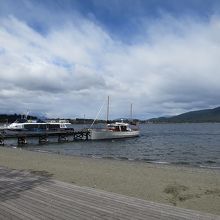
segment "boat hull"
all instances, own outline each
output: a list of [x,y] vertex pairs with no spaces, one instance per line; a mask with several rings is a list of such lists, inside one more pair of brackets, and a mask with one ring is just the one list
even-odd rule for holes
[[140,135],[140,132],[135,130],[129,131],[118,131],[104,130],[97,130],[94,129],[90,130],[90,136],[91,140],[97,140],[112,139],[116,139],[129,138],[136,137]]

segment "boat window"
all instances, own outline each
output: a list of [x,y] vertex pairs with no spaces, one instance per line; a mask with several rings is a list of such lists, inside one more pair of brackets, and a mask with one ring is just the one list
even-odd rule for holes
[[47,125],[45,124],[39,124],[38,127],[40,129],[45,129],[46,131]]
[[115,131],[120,131],[120,130],[119,126],[115,126]]
[[49,129],[59,129],[60,127],[60,125],[58,124],[48,124]]
[[126,131],[127,129],[127,127],[125,126],[121,126],[121,131]]
[[38,124],[24,124],[24,128],[29,130],[33,129],[37,129],[38,128]]
[[38,129],[46,130],[47,126],[46,124],[24,124],[24,128],[29,130],[33,130]]

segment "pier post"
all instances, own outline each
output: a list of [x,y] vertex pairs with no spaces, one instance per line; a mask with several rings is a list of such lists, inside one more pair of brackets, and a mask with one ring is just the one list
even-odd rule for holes
[[27,142],[26,137],[18,137],[18,145],[22,145],[27,144]]
[[48,140],[47,135],[43,135],[45,136],[39,136],[39,144],[43,144],[48,142]]
[[63,142],[68,141],[68,137],[66,135],[60,134],[58,137],[58,142]]
[[89,138],[89,132],[85,131],[76,131],[78,132],[74,132],[73,136],[73,140],[75,141],[80,140],[88,140]]
[[[59,140],[57,141],[59,142],[78,141],[82,141],[82,140],[86,141],[90,139],[90,133],[89,131],[84,129],[84,130],[75,131],[73,130],[68,130],[54,131],[54,130],[46,132],[38,132],[32,131],[34,132],[28,131],[16,132],[12,133],[14,134],[0,133],[0,146],[2,146],[7,142],[4,140],[11,139],[17,139],[17,144],[19,145],[23,145],[27,144],[28,140],[28,138],[37,138],[39,144],[45,144],[47,143],[49,138],[52,137],[54,137]],[[53,139],[54,140],[53,138],[51,141],[51,143]]]
[[86,132],[85,136],[86,134],[86,140],[90,139],[89,138],[89,134],[91,133],[87,132]]
[[4,138],[2,137],[0,137],[0,146],[4,146]]

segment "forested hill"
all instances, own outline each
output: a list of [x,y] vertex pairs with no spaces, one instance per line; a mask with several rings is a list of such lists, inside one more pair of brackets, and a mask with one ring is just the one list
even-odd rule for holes
[[[0,114],[0,123],[11,123],[15,121],[19,118],[25,117],[23,115],[17,114]],[[28,119],[37,119],[37,117],[33,116],[28,116]]]
[[191,123],[195,123],[214,122],[220,122],[220,107],[219,107],[212,109],[208,109],[196,111],[193,111],[181,114],[176,116],[168,117],[164,117],[154,118],[147,120],[147,122],[160,123],[183,123],[187,122]]

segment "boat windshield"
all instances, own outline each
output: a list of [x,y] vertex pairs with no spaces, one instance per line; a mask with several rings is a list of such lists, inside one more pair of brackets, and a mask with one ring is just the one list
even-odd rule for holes
[[35,120],[31,120],[30,118],[30,120],[24,119],[18,119],[13,123],[45,123],[45,122],[39,119]]

